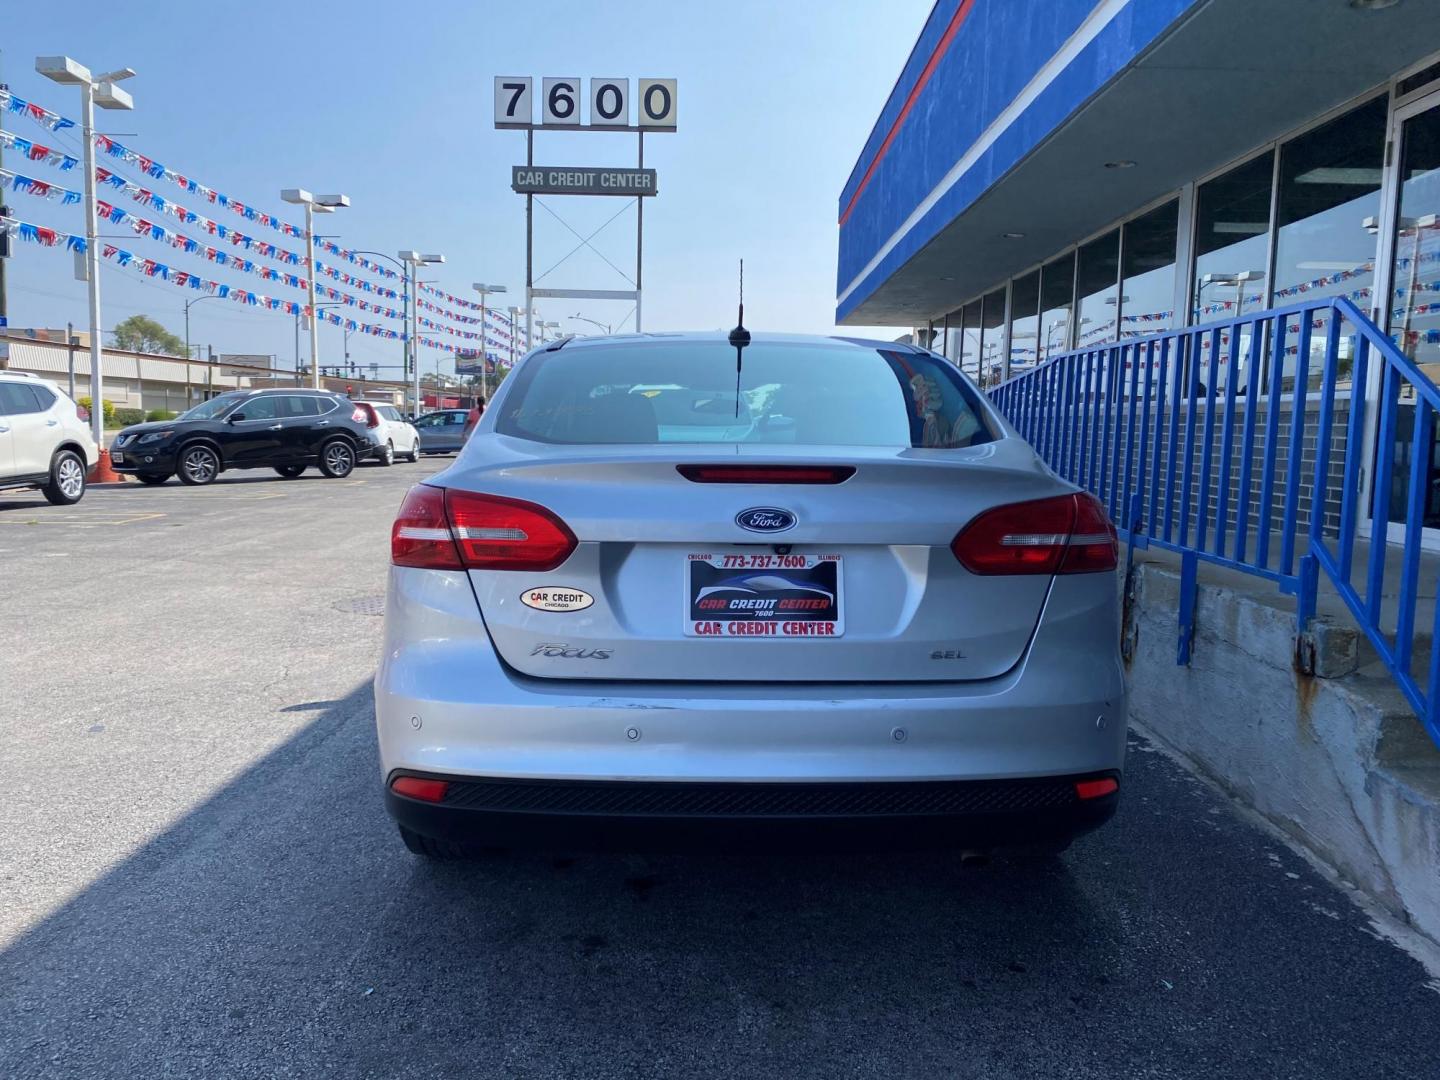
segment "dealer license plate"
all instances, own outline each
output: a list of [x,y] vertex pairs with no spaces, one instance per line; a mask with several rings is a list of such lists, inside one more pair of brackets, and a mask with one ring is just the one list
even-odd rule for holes
[[842,556],[835,554],[776,554],[731,551],[689,554],[685,635],[700,637],[804,638],[837,637],[843,635]]

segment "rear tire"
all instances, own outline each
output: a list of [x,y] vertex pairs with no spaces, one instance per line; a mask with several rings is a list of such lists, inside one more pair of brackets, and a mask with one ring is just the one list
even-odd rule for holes
[[387,467],[394,465],[396,458],[393,442],[387,441],[378,459],[381,465]]
[[274,471],[283,478],[291,479],[296,478],[304,473],[306,465],[280,465],[274,467]]
[[166,473],[139,473],[135,475],[141,483],[151,486],[157,486],[162,485],[168,481],[172,474]]
[[59,450],[52,459],[48,481],[40,487],[46,500],[55,505],[71,505],[80,501],[86,491],[86,465],[75,452],[68,450]]
[[415,832],[402,825],[397,825],[400,835],[407,849],[412,853],[436,861],[464,859],[472,856],[475,850],[459,843],[429,837]]
[[356,454],[352,445],[345,438],[335,438],[322,446],[319,457],[319,468],[324,476],[335,479],[342,479],[347,477],[354,471],[356,463]]
[[412,464],[420,462],[421,453],[418,439],[412,447],[408,455],[407,460]]
[[203,486],[213,482],[220,470],[221,463],[218,453],[208,445],[201,443],[188,446],[182,450],[178,462],[177,474],[182,484],[193,486]]

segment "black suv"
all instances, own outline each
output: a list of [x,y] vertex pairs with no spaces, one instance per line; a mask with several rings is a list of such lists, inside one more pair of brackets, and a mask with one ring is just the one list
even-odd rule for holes
[[301,389],[265,389],[224,393],[185,412],[173,420],[132,425],[120,431],[111,449],[111,462],[118,472],[132,474],[146,484],[162,484],[173,475],[189,486],[208,484],[226,469],[270,467],[286,479],[299,476],[310,465],[317,465],[325,477],[347,477],[361,459],[381,452],[363,411],[341,394]]

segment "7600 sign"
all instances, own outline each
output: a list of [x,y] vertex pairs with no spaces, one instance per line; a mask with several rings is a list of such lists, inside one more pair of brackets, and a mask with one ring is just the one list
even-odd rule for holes
[[530,77],[496,76],[495,81],[495,127],[500,128],[586,128],[594,130],[634,130],[671,132],[676,129],[677,105],[677,80],[648,78],[638,79],[633,124],[631,113],[631,80],[627,78],[592,78],[588,80],[588,95],[582,92],[583,80],[577,77],[546,77],[541,80],[540,97],[541,122],[536,124],[534,118],[534,80]]

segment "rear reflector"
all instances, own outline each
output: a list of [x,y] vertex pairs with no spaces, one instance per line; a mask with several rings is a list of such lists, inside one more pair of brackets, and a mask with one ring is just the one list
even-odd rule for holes
[[574,550],[578,542],[564,522],[547,509],[531,502],[453,489],[442,489],[422,484],[411,489],[392,528],[392,564],[433,569],[474,569],[547,571],[562,565]]
[[1115,533],[1099,501],[1084,492],[993,508],[980,514],[955,537],[950,547],[958,560],[971,572],[980,575],[1082,573],[1114,570],[1118,558]]
[[678,465],[677,469],[686,479],[699,483],[750,484],[839,484],[850,478],[856,471],[854,466],[724,465]]
[[1084,800],[1099,798],[1112,794],[1118,790],[1118,781],[1111,777],[1079,781],[1075,783],[1076,794],[1079,799]]
[[443,800],[449,785],[447,781],[419,777],[401,776],[392,783],[392,791],[400,795],[428,802],[437,803]]

